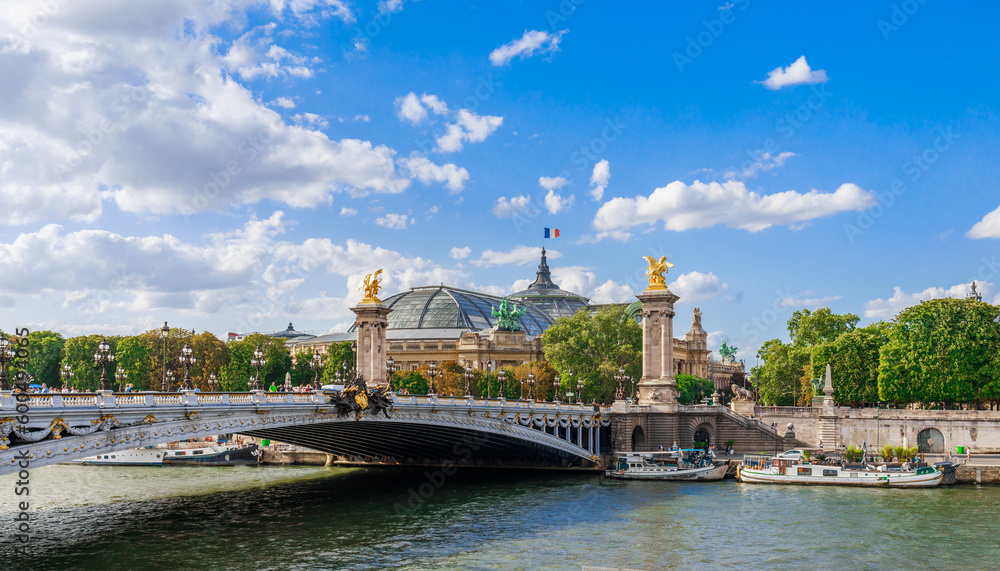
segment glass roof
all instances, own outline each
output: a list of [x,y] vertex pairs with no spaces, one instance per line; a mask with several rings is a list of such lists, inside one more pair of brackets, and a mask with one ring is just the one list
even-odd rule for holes
[[[419,329],[458,328],[476,330],[490,329],[496,325],[495,319],[492,315],[492,306],[499,306],[500,298],[484,294],[443,286],[412,287],[410,291],[391,296],[382,302],[393,310],[387,317],[389,329]],[[522,326],[528,335],[538,336],[555,321],[548,313],[530,304],[515,304],[528,310],[521,319]],[[351,332],[356,329],[352,325]]]

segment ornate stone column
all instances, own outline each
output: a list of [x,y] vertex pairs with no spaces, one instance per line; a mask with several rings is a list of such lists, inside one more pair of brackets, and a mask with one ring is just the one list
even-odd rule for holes
[[387,316],[392,310],[380,302],[363,302],[351,309],[356,315],[357,346],[356,353],[356,370],[363,377],[369,388],[387,384],[386,374],[387,356],[387,344],[386,340]]
[[639,385],[639,405],[660,405],[677,410],[677,384],[674,374],[672,321],[675,314],[673,304],[680,298],[664,286],[654,288],[652,286],[636,297],[642,302],[643,350],[642,362],[643,372]]

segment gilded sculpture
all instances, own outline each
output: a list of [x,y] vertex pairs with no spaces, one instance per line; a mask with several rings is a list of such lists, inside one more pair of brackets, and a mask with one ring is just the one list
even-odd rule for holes
[[381,300],[377,296],[381,286],[380,285],[381,282],[379,277],[382,272],[382,269],[378,269],[377,271],[366,276],[360,288],[363,292],[364,297],[360,303],[381,303]]
[[666,256],[661,256],[659,260],[649,256],[643,256],[649,265],[645,273],[649,278],[649,284],[648,289],[653,290],[658,290],[667,289],[665,279],[663,275],[669,271],[674,265],[666,261]]

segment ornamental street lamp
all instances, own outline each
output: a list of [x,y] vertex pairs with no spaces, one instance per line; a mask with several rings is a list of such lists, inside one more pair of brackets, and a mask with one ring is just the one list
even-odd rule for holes
[[623,384],[626,377],[624,373],[624,369],[623,366],[619,368],[618,374],[613,377],[618,383],[619,386],[616,392],[616,400],[620,400],[625,397]]
[[166,378],[165,383],[167,388],[165,392],[170,392],[170,387],[172,387],[176,378],[175,374],[173,370],[168,370],[166,374]]
[[119,364],[116,370],[115,374],[115,378],[118,383],[119,387],[118,388],[119,392],[124,392],[124,383],[127,379],[128,375],[124,368]]
[[320,379],[322,369],[323,371],[324,364],[322,356],[318,350],[314,350],[314,354],[310,361],[310,365],[314,371],[315,376],[314,383],[314,388],[319,391],[322,387]]
[[584,385],[583,379],[582,377],[577,380],[577,404],[582,404],[582,393]]
[[210,392],[215,392],[216,388],[219,382],[214,372],[209,375],[207,381]]
[[528,388],[529,386],[528,400],[534,400],[533,389],[535,382],[535,377],[534,373],[529,371],[527,378]]
[[498,373],[499,385],[500,392],[499,397],[505,397],[505,386],[506,372],[504,369],[500,369]]
[[260,371],[266,364],[262,347],[258,346],[255,349],[250,365],[256,369],[256,374],[252,386],[252,390],[263,390],[263,387],[260,376]]
[[471,382],[473,378],[473,370],[471,364],[467,364],[465,369],[466,387],[466,391],[465,393],[466,397],[471,396]]
[[68,382],[74,377],[74,374],[69,363],[65,363],[60,371],[60,375],[63,380],[63,387],[68,386]]
[[494,360],[490,360],[486,362],[487,374],[487,400],[491,400],[491,381],[490,377],[494,368]]
[[4,333],[0,333],[0,390],[6,391],[12,389],[8,382],[7,371],[8,363],[12,363],[16,355],[16,350]]
[[395,372],[395,364],[394,360],[391,356],[388,357],[386,367],[387,383],[391,391],[392,386],[392,382],[393,376]]
[[559,396],[559,392],[561,380],[561,378],[558,374],[554,377],[553,384],[554,391],[553,396],[553,402],[560,402]]
[[170,385],[168,381],[166,364],[167,362],[167,341],[170,330],[165,320],[164,325],[160,330],[160,334],[163,340],[163,371],[162,392],[170,392]]
[[97,353],[95,353],[94,358],[97,364],[102,367],[102,374],[100,380],[100,391],[110,391],[111,389],[107,374],[107,365],[114,363],[115,357],[110,351],[110,346],[106,340],[102,338],[102,341],[99,343]]
[[194,388],[191,382],[190,375],[190,366],[196,363],[197,359],[193,355],[193,350],[189,344],[186,342],[182,349],[182,353],[179,359],[180,363],[184,366],[184,375],[183,390],[193,390]]
[[435,361],[431,361],[429,365],[429,372],[430,380],[429,395],[436,395],[434,381],[437,374],[437,367]]

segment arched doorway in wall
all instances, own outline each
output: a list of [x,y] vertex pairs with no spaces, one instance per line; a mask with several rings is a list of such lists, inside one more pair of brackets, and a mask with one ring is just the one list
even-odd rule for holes
[[633,430],[631,437],[632,451],[646,451],[646,439],[644,431],[641,426],[636,426]]
[[708,424],[703,424],[698,426],[694,433],[693,442],[694,446],[708,446],[713,444],[712,440],[712,426]]
[[943,453],[945,450],[945,445],[943,435],[940,431],[934,428],[927,428],[920,431],[917,436],[918,450],[921,453]]

